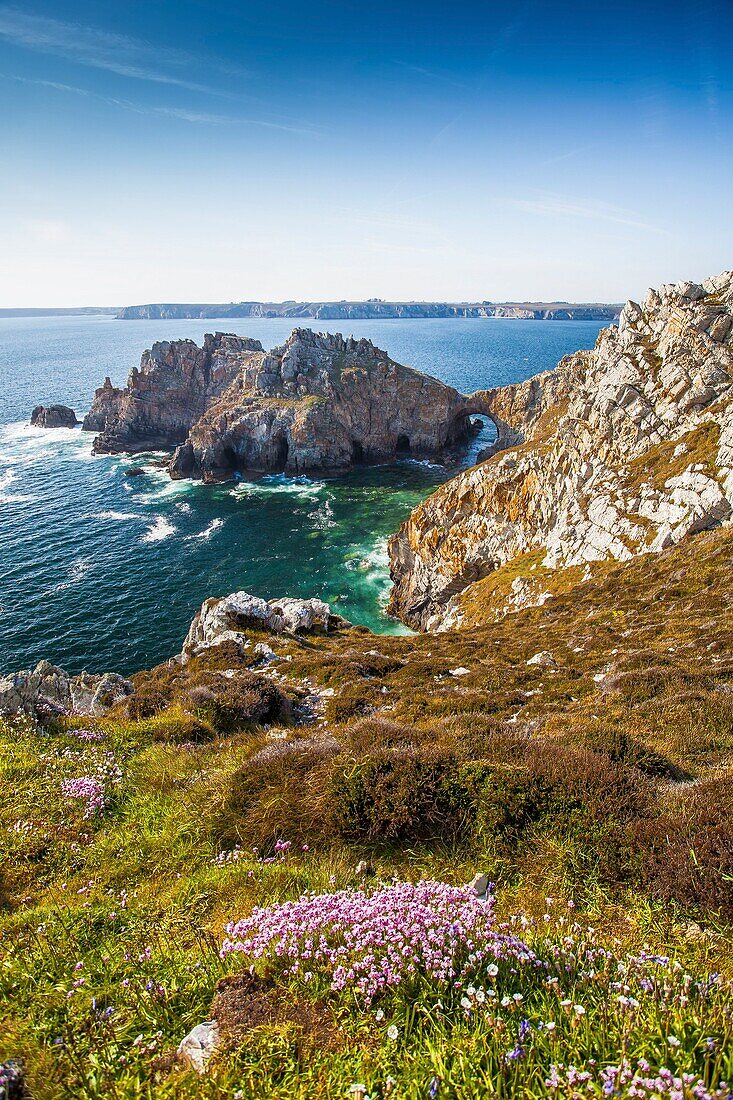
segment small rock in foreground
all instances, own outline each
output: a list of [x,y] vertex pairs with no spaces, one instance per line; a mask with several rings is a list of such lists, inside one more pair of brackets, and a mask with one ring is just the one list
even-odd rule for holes
[[209,1062],[216,1050],[219,1042],[219,1027],[217,1021],[211,1020],[196,1025],[182,1041],[178,1048],[178,1055],[186,1061],[192,1069],[201,1075],[205,1073]]

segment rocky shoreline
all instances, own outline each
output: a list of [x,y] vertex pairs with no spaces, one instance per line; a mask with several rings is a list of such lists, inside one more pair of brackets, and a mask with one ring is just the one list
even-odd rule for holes
[[[651,290],[643,303],[627,302],[617,326],[601,330],[595,348],[566,357],[555,370],[496,393],[491,408],[513,449],[452,479],[419,506],[391,540],[392,613],[419,630],[446,629],[461,623],[463,592],[523,556],[540,551],[540,564],[551,571],[608,559],[624,561],[639,553],[660,552],[692,534],[729,522],[733,513],[733,272],[725,272],[699,285],[687,282]],[[508,609],[542,601],[544,588],[517,574]]]
[[[497,426],[496,454],[447,482],[417,508],[390,541],[391,613],[419,631],[458,628],[466,615],[466,600],[484,582],[512,567],[504,589],[498,584],[489,618],[553,599],[548,574],[575,569],[583,581],[591,563],[662,552],[699,532],[731,523],[733,508],[733,272],[725,272],[699,285],[687,282],[651,290],[642,304],[627,302],[618,325],[601,331],[594,349],[566,357],[557,368],[522,383],[466,395],[394,361],[369,342],[296,329],[284,346],[265,353],[258,341],[222,334],[207,336],[202,349],[189,340],[153,345],[122,390],[105,380],[82,427],[99,433],[94,450],[105,453],[177,447],[169,466],[171,476],[216,480],[238,471],[336,469],[401,453],[436,453],[470,431],[470,415],[489,415]],[[287,615],[324,629],[337,618],[319,601],[286,601],[285,629],[294,629]],[[243,601],[264,629],[277,633],[271,605],[243,592],[227,597],[227,622]],[[44,686],[48,669],[4,680],[5,700],[25,691],[54,700]],[[201,609],[193,637],[208,646],[207,623],[220,623],[222,601],[207,601],[220,611]],[[74,706],[74,691],[94,697],[98,684],[76,685],[67,676],[62,698]],[[228,640],[238,634],[235,616]]]

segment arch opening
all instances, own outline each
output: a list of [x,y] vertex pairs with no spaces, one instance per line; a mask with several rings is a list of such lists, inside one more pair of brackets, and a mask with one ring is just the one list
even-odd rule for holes
[[352,441],[351,456],[351,460],[353,464],[359,464],[364,462],[364,449],[362,444],[356,440]]
[[233,447],[229,446],[226,446],[223,451],[223,456],[225,468],[233,472],[237,472],[239,468],[239,459],[237,454]]
[[411,446],[409,437],[403,433],[397,436],[396,447],[396,452],[399,454],[411,454]]
[[468,429],[464,439],[464,445],[461,455],[461,464],[465,466],[473,466],[489,457],[499,449],[499,433],[494,420],[486,413],[476,414],[470,413],[468,419]]

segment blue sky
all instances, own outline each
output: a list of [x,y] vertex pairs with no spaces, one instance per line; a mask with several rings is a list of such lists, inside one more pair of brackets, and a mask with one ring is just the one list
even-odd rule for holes
[[664,281],[698,277],[733,266],[733,0],[618,2],[386,2],[259,0],[138,0],[126,3],[0,3],[0,306],[303,298],[534,299],[619,300]]

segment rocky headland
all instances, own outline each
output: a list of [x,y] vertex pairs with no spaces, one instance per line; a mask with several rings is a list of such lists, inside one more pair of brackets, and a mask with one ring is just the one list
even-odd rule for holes
[[524,383],[492,392],[484,407],[495,417],[507,451],[449,481],[415,510],[391,541],[392,612],[418,629],[443,629],[460,624],[466,612],[470,586],[505,569],[503,590],[494,576],[491,591],[502,592],[494,613],[543,602],[552,596],[552,572],[606,559],[622,562],[640,553],[663,551],[691,534],[729,522],[733,509],[733,272],[726,272],[699,285],[687,282],[651,290],[642,304],[626,303],[617,326],[602,330],[594,349],[568,356],[554,369]]
[[343,470],[358,462],[385,461],[400,454],[433,455],[468,436],[471,430],[470,413],[480,410],[455,389],[395,361],[369,341],[296,329],[284,345],[266,353],[259,341],[221,333],[205,336],[203,348],[188,340],[156,344],[143,355],[140,368],[132,370],[125,389],[114,388],[108,378],[98,391],[82,428],[100,433],[93,443],[96,453],[117,453],[176,448],[168,470],[173,478],[199,477],[209,481],[229,477],[236,473],[282,471],[293,474],[319,470]]
[[[67,674],[47,663],[0,680],[0,763],[6,782],[0,802],[3,1037],[0,1078],[23,1095],[79,1097],[90,1079],[101,1082],[99,1096],[283,1096],[304,1081],[307,1095],[346,1095],[349,1080],[366,1078],[371,1095],[477,1096],[497,1086],[508,1095],[688,1097],[730,1100],[733,894],[733,650],[730,440],[731,274],[703,284],[666,287],[624,310],[620,327],[538,379],[463,399],[460,416],[482,409],[495,419],[504,451],[446,485],[417,511],[393,543],[396,597],[422,633],[379,637],[344,620],[318,599],[263,599],[243,591],[203,601],[175,657],[129,677]],[[134,398],[107,385],[98,406]],[[192,371],[225,393],[192,351]]]
[[551,320],[589,320],[612,321],[618,317],[621,305],[596,303],[542,302],[463,302],[459,303],[423,302],[397,302],[371,299],[365,301],[300,302],[289,301],[277,303],[250,301],[220,304],[159,303],[124,307],[117,312],[117,318],[127,320],[151,319],[202,318],[287,317],[295,319],[311,318],[317,320],[460,318],[486,318],[490,317]]

